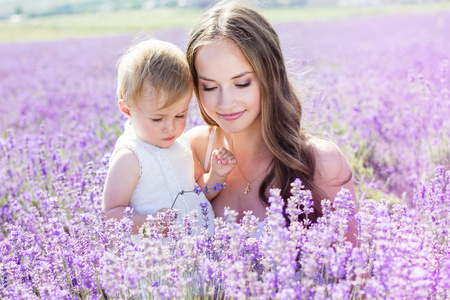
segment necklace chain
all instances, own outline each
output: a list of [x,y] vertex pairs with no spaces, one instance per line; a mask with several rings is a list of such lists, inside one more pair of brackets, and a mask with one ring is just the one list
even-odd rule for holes
[[[249,193],[250,191],[250,183],[251,183],[257,179],[263,174],[266,173],[273,160],[273,157],[271,161],[268,165],[264,170],[251,180],[248,180],[247,178],[244,174],[239,166],[239,162],[236,166],[238,169],[240,173],[245,180],[246,182],[246,186],[244,189],[244,193],[245,195]],[[231,146],[232,150],[235,155],[235,153],[233,143],[232,141]]]
[[244,189],[244,194],[247,194],[250,190],[250,183],[254,181],[258,178],[264,173],[267,171],[268,167],[263,170],[260,174],[253,179],[252,180],[248,180],[243,173],[238,164],[236,165],[243,178],[247,181],[246,186]]

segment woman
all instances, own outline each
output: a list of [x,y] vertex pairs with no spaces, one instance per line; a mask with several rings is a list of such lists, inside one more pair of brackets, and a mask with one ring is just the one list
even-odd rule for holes
[[[347,160],[337,146],[331,142],[308,135],[301,126],[302,107],[299,99],[288,77],[277,34],[269,22],[254,8],[234,2],[220,2],[203,14],[190,33],[186,53],[194,80],[194,91],[197,98],[202,116],[209,126],[196,127],[188,132],[194,152],[196,164],[195,171],[197,177],[210,168],[211,149],[230,148],[239,162],[227,179],[227,187],[211,202],[217,217],[223,216],[225,206],[239,212],[239,218],[243,217],[243,212],[250,210],[262,221],[265,217],[270,188],[280,188],[282,198],[289,199],[291,184],[297,178],[301,179],[305,188],[312,191],[314,199],[314,214],[309,216],[313,221],[321,215],[320,201],[325,198],[332,199],[341,188],[347,188],[356,200],[352,173]],[[356,244],[356,230],[355,221],[351,221],[347,239]]]

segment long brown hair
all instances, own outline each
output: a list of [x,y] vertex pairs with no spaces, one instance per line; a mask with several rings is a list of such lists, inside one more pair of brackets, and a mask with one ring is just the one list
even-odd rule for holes
[[259,196],[264,202],[268,202],[266,190],[270,187],[272,182],[278,185],[281,190],[281,196],[287,200],[290,195],[291,183],[297,178],[301,179],[305,188],[311,190],[314,196],[314,214],[308,216],[313,221],[321,215],[320,203],[317,202],[323,199],[323,195],[313,182],[315,163],[314,154],[311,147],[307,145],[307,136],[301,125],[302,109],[301,102],[288,76],[278,36],[273,27],[263,15],[254,7],[233,1],[221,1],[204,13],[190,32],[186,52],[187,59],[193,76],[195,93],[203,119],[208,124],[212,126],[217,124],[205,111],[199,98],[199,92],[198,79],[195,67],[195,54],[200,47],[222,39],[229,39],[236,43],[251,64],[261,84],[261,118],[263,139],[274,156],[273,168],[264,179],[259,190]]

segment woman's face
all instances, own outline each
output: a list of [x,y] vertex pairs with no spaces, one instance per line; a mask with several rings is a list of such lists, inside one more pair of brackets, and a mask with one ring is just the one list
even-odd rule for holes
[[208,115],[217,122],[220,127],[224,130],[231,133],[236,133],[241,132],[253,126],[260,126],[261,102],[261,86],[254,70],[247,59],[242,52],[232,40],[224,39],[207,45],[201,46],[198,50],[195,57],[195,66],[198,77],[198,81],[199,99],[205,110]]

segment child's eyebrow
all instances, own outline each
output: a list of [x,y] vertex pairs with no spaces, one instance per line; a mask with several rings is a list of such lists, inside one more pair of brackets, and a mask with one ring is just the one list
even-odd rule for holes
[[184,113],[188,111],[188,109],[186,109],[181,112],[177,114],[181,114]]
[[[155,116],[166,116],[169,114],[155,113],[151,115]],[[176,115],[184,113],[188,111],[188,109],[187,109],[183,110],[183,111],[176,114]]]

